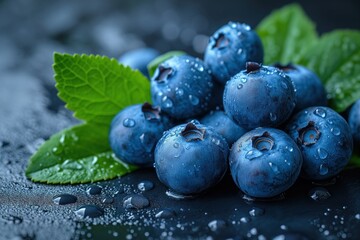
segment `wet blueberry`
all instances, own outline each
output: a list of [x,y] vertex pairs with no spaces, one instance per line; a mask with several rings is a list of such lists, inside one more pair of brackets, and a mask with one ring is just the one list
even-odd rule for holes
[[148,73],[147,66],[150,62],[158,56],[159,56],[159,52],[157,50],[150,48],[141,48],[137,49],[131,50],[125,53],[119,58],[119,62],[134,69],[138,70],[144,75],[148,77],[149,77]]
[[282,71],[274,67],[261,66],[258,63],[248,62],[246,66],[246,70],[240,72],[228,81],[225,87],[223,99],[225,111],[230,118],[241,127],[249,130],[258,127],[274,127],[278,126],[286,120],[291,114],[295,105],[295,93],[293,85],[289,77],[285,75]]
[[228,117],[224,111],[212,111],[201,119],[200,122],[205,125],[208,126],[213,127],[216,132],[223,136],[226,140],[229,146],[230,146],[246,132],[247,131],[236,124]]
[[294,111],[297,112],[305,108],[313,106],[326,106],[327,102],[326,91],[321,81],[315,73],[304,67],[299,65],[290,64],[286,65],[276,64],[274,66],[282,70],[285,74],[289,76],[294,84],[296,100],[296,105]]
[[141,166],[151,166],[153,162],[153,152],[157,142],[161,137],[164,131],[171,127],[171,122],[166,115],[162,114],[159,107],[155,107],[147,103],[141,104],[130,106],[124,109],[116,115],[111,124],[109,135],[109,139],[110,145],[113,151],[118,158],[127,163],[135,164]]
[[159,141],[156,147],[155,154],[155,166],[157,175],[160,181],[176,193],[184,195],[191,195],[199,193],[213,186],[219,182],[225,174],[227,167],[228,145],[225,139],[211,128],[209,128],[204,125],[193,122],[177,126],[169,130]]
[[286,128],[289,134],[298,145],[302,153],[304,162],[303,165],[303,176],[308,179],[315,180],[321,180],[333,177],[339,173],[348,163],[352,154],[353,148],[353,142],[350,128],[346,121],[335,111],[327,107],[309,107],[297,113],[289,122]]
[[350,109],[348,118],[348,122],[350,127],[354,142],[355,146],[357,146],[357,149],[360,149],[360,99],[354,103]]
[[156,70],[151,80],[151,93],[153,102],[161,107],[163,111],[167,113],[172,117],[178,119],[185,119],[194,117],[206,113],[210,107],[210,106],[214,85],[210,72],[203,62],[200,59],[185,55],[173,57],[160,64]]
[[210,68],[217,81],[223,84],[240,71],[244,69],[246,62],[250,61],[262,63],[263,59],[263,47],[261,41],[256,32],[251,29],[249,25],[234,22],[230,22],[219,29],[211,36],[205,52],[204,59],[205,62]]
[[301,153],[296,144],[286,133],[280,130],[271,128],[258,128],[244,134],[240,139],[233,144],[229,157],[230,168],[233,179],[239,188],[246,194],[252,197],[261,198],[266,198],[273,197],[285,191],[293,185],[299,175],[301,169],[302,161]]

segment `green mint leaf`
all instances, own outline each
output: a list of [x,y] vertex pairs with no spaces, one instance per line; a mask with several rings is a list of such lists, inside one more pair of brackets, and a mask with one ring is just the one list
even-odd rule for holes
[[90,124],[82,124],[64,130],[54,135],[40,147],[40,148],[31,158],[28,166],[26,170],[26,176],[36,182],[41,182],[54,184],[81,183],[91,182],[110,179],[116,177],[121,176],[135,170],[135,166],[126,164],[117,159],[111,151],[108,142],[107,127],[100,127]]
[[87,122],[100,124],[109,125],[113,117],[123,108],[132,104],[141,103],[151,100],[150,93],[150,85],[148,80],[139,71],[135,71],[128,67],[119,64],[117,60],[101,56],[87,55],[72,55],[55,53],[53,66],[55,73],[56,86],[59,92],[58,95],[62,100],[66,102],[66,107],[74,112],[74,116]]
[[360,167],[360,156],[358,154],[354,153],[352,156],[352,158],[350,160],[349,166],[355,166]]
[[316,72],[324,84],[330,98],[330,106],[340,113],[348,107],[356,100],[360,98],[360,31],[342,30],[338,30],[329,33],[322,36],[318,43],[307,50],[307,51],[302,57],[299,63],[304,65]]
[[307,16],[299,5],[295,4],[291,4],[275,11],[267,17],[261,21],[256,30],[262,41],[264,48],[264,64],[272,64],[276,62],[287,64],[290,62],[297,62],[297,60],[302,54],[305,49],[315,43],[316,43],[318,37],[313,23]]
[[174,56],[185,55],[186,53],[182,51],[171,51],[157,57],[148,64],[147,69],[148,67],[149,76],[152,77],[155,72],[155,71],[158,66],[158,65]]

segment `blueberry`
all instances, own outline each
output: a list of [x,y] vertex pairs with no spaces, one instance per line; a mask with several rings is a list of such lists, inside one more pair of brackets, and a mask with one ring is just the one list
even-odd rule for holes
[[256,32],[252,30],[249,25],[233,22],[229,22],[228,24],[223,26],[219,29],[211,36],[207,47],[205,51],[204,59],[205,63],[209,66],[213,74],[220,83],[224,84],[234,75],[245,68],[246,62],[250,61],[262,63],[263,59],[263,48],[262,43]]
[[109,140],[111,148],[117,157],[126,163],[135,164],[141,166],[151,166],[154,160],[153,153],[157,142],[161,137],[164,131],[172,127],[171,122],[166,115],[162,114],[159,107],[154,107],[148,103],[133,105],[126,108],[119,112],[112,121],[109,134]]
[[352,106],[350,109],[348,118],[348,122],[351,130],[355,146],[357,146],[357,150],[358,149],[360,148],[360,99],[358,99]]
[[282,71],[274,67],[262,66],[256,63],[248,62],[245,70],[241,71],[229,80],[225,87],[223,99],[224,107],[225,111],[230,118],[241,127],[249,130],[258,127],[274,127],[278,126],[286,120],[291,114],[295,105],[295,94],[293,85],[289,77],[285,75]]
[[142,74],[148,77],[149,77],[147,67],[148,64],[160,54],[157,50],[150,48],[141,48],[133,50],[132,50],[125,53],[119,58],[119,62],[132,68],[135,69],[139,70]]
[[213,89],[214,85],[210,71],[201,60],[187,55],[173,57],[160,64],[156,70],[151,80],[151,92],[153,101],[156,105],[160,105],[163,111],[167,113],[172,117],[176,119],[185,119],[195,117],[208,111],[210,102],[212,97]]
[[229,159],[231,173],[234,180],[238,187],[246,194],[252,197],[261,198],[266,198],[273,197],[287,190],[294,184],[300,173],[303,160],[301,153],[296,144],[286,133],[280,130],[272,128],[258,128],[246,133],[234,143],[230,152]]
[[276,64],[274,66],[280,69],[291,78],[295,88],[296,104],[294,111],[295,113],[305,108],[313,106],[327,106],[327,100],[326,91],[321,81],[315,73],[304,67],[299,65],[290,64],[286,65]]
[[186,124],[182,124],[175,127],[166,132],[157,144],[155,151],[155,168],[159,180],[177,194],[188,195],[196,194],[202,192],[218,183],[224,175],[227,169],[228,145],[225,139],[211,128],[194,121]]
[[212,111],[208,114],[203,117],[200,121],[203,124],[207,126],[213,127],[215,131],[224,137],[228,144],[230,146],[244,134],[247,131],[236,124],[228,117],[224,111],[218,111]]
[[335,111],[327,107],[309,107],[299,112],[291,119],[286,127],[287,131],[296,142],[302,153],[304,161],[302,174],[305,178],[313,180],[323,180],[337,175],[347,164],[352,154],[353,146],[351,131],[349,126],[345,120]]

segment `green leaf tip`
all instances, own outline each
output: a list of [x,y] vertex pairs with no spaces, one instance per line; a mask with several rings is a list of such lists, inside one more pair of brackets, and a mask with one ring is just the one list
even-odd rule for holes
[[148,68],[149,76],[151,77],[154,75],[155,71],[158,66],[158,65],[167,60],[175,56],[185,55],[186,53],[182,51],[171,51],[157,57],[150,62],[147,67]]

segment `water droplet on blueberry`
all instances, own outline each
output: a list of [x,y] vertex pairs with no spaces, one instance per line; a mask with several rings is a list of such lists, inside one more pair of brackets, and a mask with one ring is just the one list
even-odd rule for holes
[[325,118],[326,116],[326,111],[322,108],[316,108],[314,112],[314,114],[320,117]]
[[327,174],[329,170],[327,166],[325,164],[321,164],[319,168],[319,171],[320,175],[326,175]]
[[161,103],[162,107],[167,108],[172,108],[173,106],[173,102],[169,97],[165,96],[162,98],[162,99]]
[[339,128],[335,127],[333,128],[331,128],[331,132],[336,136],[339,136],[341,132]]
[[135,126],[136,124],[135,120],[131,118],[127,118],[123,120],[123,126],[129,128],[131,128]]
[[321,159],[326,159],[328,155],[328,153],[325,149],[321,148],[318,148],[317,151],[318,155],[320,158]]
[[199,103],[199,98],[193,95],[189,95],[189,99],[191,104],[194,105],[198,105]]

